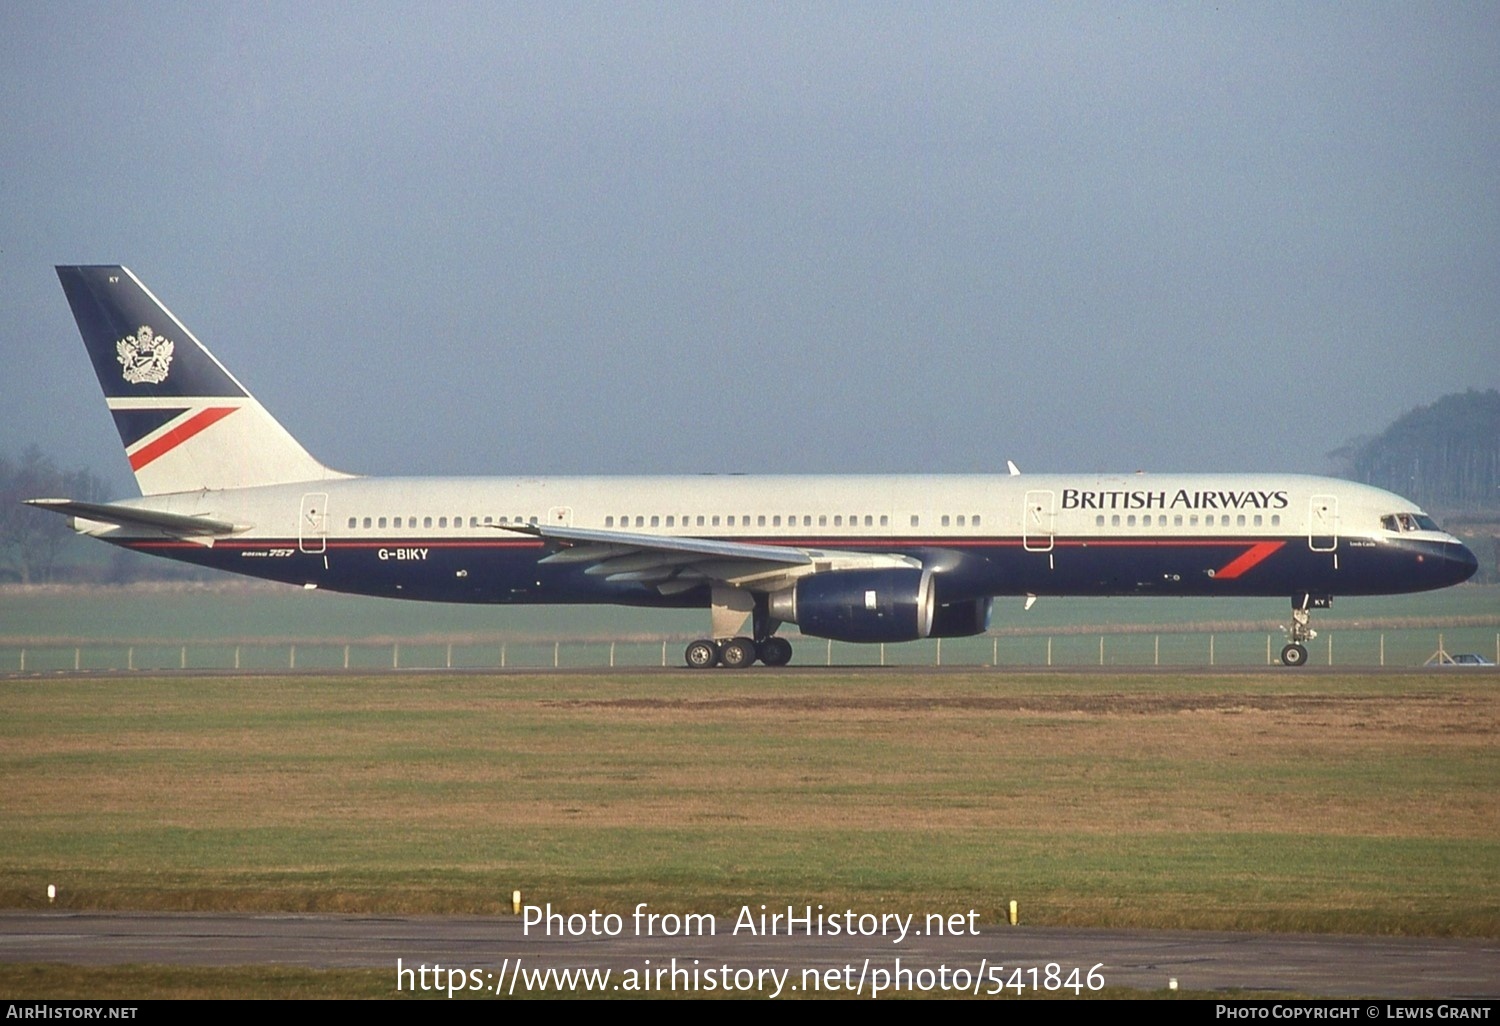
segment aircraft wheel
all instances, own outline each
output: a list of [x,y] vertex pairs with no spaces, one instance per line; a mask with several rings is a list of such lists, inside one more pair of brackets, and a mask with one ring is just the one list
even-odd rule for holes
[[759,643],[758,648],[759,657],[764,666],[777,667],[787,665],[793,656],[791,643],[780,637],[770,637]]
[[748,667],[755,662],[757,655],[756,646],[750,638],[736,637],[723,643],[720,650],[720,661],[723,666],[732,669],[740,669]]
[[1303,665],[1307,661],[1308,655],[1306,648],[1300,644],[1290,643],[1281,650],[1281,660],[1284,666],[1297,667]]
[[698,669],[708,669],[717,665],[720,660],[720,650],[713,642],[705,640],[698,640],[691,643],[685,651],[685,660],[689,668]]

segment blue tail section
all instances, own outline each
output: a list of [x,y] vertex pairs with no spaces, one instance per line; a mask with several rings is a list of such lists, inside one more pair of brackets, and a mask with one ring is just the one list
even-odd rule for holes
[[104,394],[109,398],[144,397],[247,397],[248,393],[195,338],[126,268],[115,266],[73,266],[56,268]]
[[57,272],[143,495],[321,480],[349,476],[330,470],[311,457],[156,297],[126,268],[113,265],[57,267]]

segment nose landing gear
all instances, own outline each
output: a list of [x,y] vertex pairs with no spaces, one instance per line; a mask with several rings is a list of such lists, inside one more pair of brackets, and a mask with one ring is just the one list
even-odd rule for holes
[[1314,608],[1331,608],[1332,596],[1305,594],[1292,597],[1292,624],[1283,628],[1289,640],[1280,653],[1282,665],[1290,667],[1304,666],[1308,658],[1306,643],[1317,637],[1317,632],[1310,627],[1310,610]]

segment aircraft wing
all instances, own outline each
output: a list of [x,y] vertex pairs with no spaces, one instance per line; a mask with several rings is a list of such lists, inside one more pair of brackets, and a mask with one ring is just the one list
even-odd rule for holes
[[497,525],[502,529],[539,537],[556,545],[558,550],[541,561],[547,563],[589,563],[586,574],[603,576],[608,581],[630,581],[654,586],[664,594],[674,594],[715,580],[755,590],[775,590],[806,574],[825,570],[875,566],[915,566],[918,562],[902,556],[767,545],[690,537],[682,537],[534,524]]
[[60,498],[25,499],[26,504],[79,519],[113,526],[154,530],[177,537],[211,544],[213,538],[232,534],[245,530],[246,526],[202,516],[155,511],[111,504],[89,503]]

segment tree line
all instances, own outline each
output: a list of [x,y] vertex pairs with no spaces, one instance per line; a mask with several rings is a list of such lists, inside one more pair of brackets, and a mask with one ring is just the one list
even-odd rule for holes
[[0,582],[29,584],[68,581],[119,583],[142,579],[198,579],[213,573],[194,567],[162,561],[79,537],[69,526],[67,518],[23,504],[27,498],[60,497],[89,502],[108,502],[110,489],[103,478],[86,469],[64,469],[50,456],[32,444],[16,455],[0,452]]
[[1500,390],[1454,393],[1404,413],[1379,435],[1354,441],[1329,455],[1340,463],[1343,476],[1406,496],[1428,509],[1450,512],[1500,511]]

